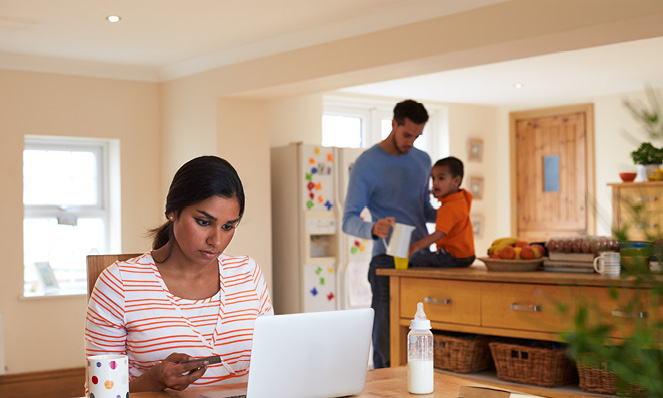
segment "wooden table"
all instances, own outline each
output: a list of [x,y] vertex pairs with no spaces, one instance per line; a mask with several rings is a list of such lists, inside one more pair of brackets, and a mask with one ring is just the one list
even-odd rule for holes
[[[364,391],[354,397],[369,398],[389,398],[406,397],[437,398],[457,398],[461,386],[466,385],[483,385],[478,383],[452,375],[443,373],[435,372],[434,381],[435,385],[433,394],[420,395],[409,394],[407,390],[407,367],[396,367],[368,371],[366,385]],[[209,387],[190,387],[183,391],[148,392],[134,393],[130,394],[131,398],[159,398],[166,397],[199,398],[199,394],[203,392],[210,391],[229,390],[244,387],[240,384],[230,384],[228,385]]]

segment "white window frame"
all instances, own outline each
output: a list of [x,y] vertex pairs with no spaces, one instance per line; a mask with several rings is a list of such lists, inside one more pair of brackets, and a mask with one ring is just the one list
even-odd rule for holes
[[[69,205],[47,204],[36,205],[24,204],[24,219],[35,218],[56,218],[60,217],[93,218],[104,219],[104,248],[99,249],[112,250],[113,243],[117,240],[113,238],[114,225],[118,224],[112,220],[111,192],[111,151],[119,145],[108,140],[89,138],[42,136],[25,135],[24,150],[52,150],[75,151],[87,151],[96,153],[98,175],[97,186],[98,200],[96,204],[86,205]],[[87,282],[84,289],[77,289],[73,291],[62,290],[52,295],[86,294]],[[45,295],[43,291],[32,292],[24,291],[24,297]],[[119,231],[116,231],[115,235],[119,235]],[[32,264],[25,264],[28,268]]]
[[[380,121],[384,119],[393,119],[393,108],[399,100],[379,100],[370,98],[350,97],[345,97],[341,95],[326,95],[323,101],[323,114],[357,117],[362,117],[362,148],[368,148],[382,141]],[[430,116],[422,135],[417,141],[424,140],[424,147],[431,158],[433,162],[449,155],[448,112],[446,106],[424,104]]]
[[371,133],[368,128],[371,124],[371,115],[368,109],[363,109],[359,107],[342,104],[328,104],[330,105],[325,105],[323,115],[338,116],[355,117],[361,119],[361,135],[360,140],[362,149],[363,148],[367,147],[366,143],[370,141]]

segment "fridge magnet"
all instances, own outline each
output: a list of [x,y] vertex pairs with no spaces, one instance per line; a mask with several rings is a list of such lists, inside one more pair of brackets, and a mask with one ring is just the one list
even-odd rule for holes
[[44,289],[44,293],[53,293],[59,291],[59,285],[51,267],[49,262],[38,262],[34,264],[40,281]]
[[473,232],[474,237],[479,239],[483,237],[484,221],[482,216],[471,216],[471,220]]
[[482,162],[483,146],[483,140],[479,139],[469,139],[469,148],[468,161]]
[[333,292],[330,292],[327,296],[328,301],[329,301],[333,300],[335,296],[334,296]]
[[483,197],[484,184],[484,180],[483,177],[470,177],[469,191],[475,199],[481,200]]
[[310,293],[314,296],[317,296],[318,292],[316,288],[314,287],[315,288],[311,289]]

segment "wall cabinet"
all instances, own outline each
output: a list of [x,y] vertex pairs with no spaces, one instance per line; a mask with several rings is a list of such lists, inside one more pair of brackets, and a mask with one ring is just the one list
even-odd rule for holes
[[625,229],[627,236],[629,240],[648,240],[652,237],[660,237],[663,232],[663,182],[659,181],[636,183],[622,183],[608,184],[612,189],[613,230]]

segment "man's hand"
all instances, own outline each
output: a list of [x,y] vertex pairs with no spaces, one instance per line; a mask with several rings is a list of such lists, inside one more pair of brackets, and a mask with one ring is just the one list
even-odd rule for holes
[[373,235],[383,239],[387,237],[391,228],[395,223],[395,217],[388,217],[378,220],[373,226],[372,233]]

